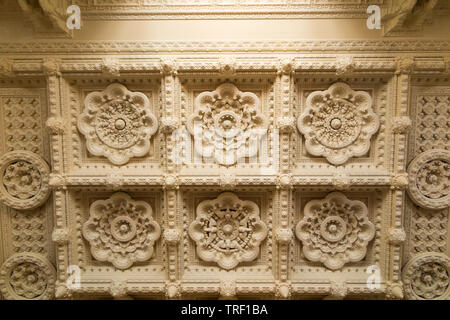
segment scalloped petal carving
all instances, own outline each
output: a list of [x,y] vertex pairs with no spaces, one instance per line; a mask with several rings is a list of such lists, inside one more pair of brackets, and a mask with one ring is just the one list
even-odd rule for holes
[[150,104],[149,100],[145,94],[138,92],[131,92],[124,86],[120,84],[111,84],[103,92],[93,92],[87,95],[85,102],[85,108],[82,114],[78,118],[78,129],[84,136],[86,140],[86,146],[90,153],[96,156],[104,156],[108,158],[110,162],[116,165],[121,165],[125,164],[133,157],[141,157],[146,155],[150,149],[150,138],[157,131],[158,123],[156,118],[150,110]]
[[303,252],[307,259],[314,262],[318,261],[324,264],[328,268],[334,270],[341,269],[347,262],[356,262],[361,260],[365,257],[368,243],[372,240],[375,234],[375,228],[373,224],[368,218],[368,210],[366,206],[363,202],[356,200],[349,200],[343,193],[335,192],[330,194],[325,198],[321,200],[313,200],[307,203],[304,209],[304,218],[296,225],[296,235],[303,245]]
[[260,100],[254,93],[248,92],[241,92],[234,84],[226,83],[219,86],[215,91],[209,92],[203,92],[197,96],[195,103],[196,109],[195,113],[188,118],[186,125],[189,132],[194,138],[196,151],[205,158],[211,158],[221,165],[232,165],[242,158],[255,156],[257,153],[260,139],[266,134],[268,126],[266,118],[260,111]]
[[307,151],[314,156],[324,156],[331,163],[335,165],[340,165],[345,163],[351,157],[355,157],[362,156],[367,153],[370,147],[370,139],[378,130],[380,125],[379,118],[373,111],[372,106],[372,97],[366,92],[352,90],[350,86],[344,83],[334,83],[328,90],[322,91],[316,91],[310,94],[306,101],[306,108],[303,113],[299,116],[297,124],[299,130],[304,136],[306,141],[305,144]]
[[107,261],[113,264],[117,269],[126,269],[132,266],[133,262],[141,262],[150,259],[153,253],[155,241],[160,237],[161,232],[159,224],[152,217],[152,208],[147,202],[141,201],[134,201],[129,195],[119,192],[114,194],[108,199],[95,201],[90,207],[90,213],[89,220],[84,223],[82,231],[85,239],[89,242],[92,256],[99,261]]
[[241,262],[254,260],[258,257],[260,250],[260,244],[267,236],[267,226],[260,218],[259,208],[255,202],[240,200],[234,193],[228,192],[224,192],[216,199],[203,201],[198,205],[196,219],[190,224],[189,231],[189,235],[196,243],[196,247],[197,253],[202,260],[207,261],[214,261],[222,268],[227,270],[235,268]]

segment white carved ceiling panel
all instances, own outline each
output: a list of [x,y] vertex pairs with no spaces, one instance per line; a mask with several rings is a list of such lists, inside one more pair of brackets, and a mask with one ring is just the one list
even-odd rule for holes
[[[116,58],[86,61],[47,59],[26,64],[22,61],[3,64],[8,76],[15,73],[15,80],[2,80],[2,177],[1,200],[5,211],[0,220],[4,227],[0,284],[4,299],[29,299],[101,297],[128,298],[230,297],[331,298],[359,297],[429,299],[445,299],[448,295],[448,165],[448,76],[414,76],[414,71],[437,65],[420,59],[404,58],[369,61],[356,57],[321,60],[313,64],[307,59],[265,58],[255,72],[255,64],[229,56],[210,62],[169,58],[120,63]],[[380,286],[368,286],[368,269],[380,274]],[[69,282],[75,265],[81,277],[80,287],[72,287]],[[41,74],[46,78],[22,80],[21,73]],[[251,140],[256,148],[249,153],[239,153],[240,148],[248,149]],[[54,195],[46,202],[51,187]]]
[[[180,299],[184,298],[351,299],[396,299],[449,300],[450,208],[450,40],[366,39],[353,40],[289,40],[257,41],[221,40],[134,41],[68,40],[0,42],[0,299]],[[174,0],[149,1],[77,0],[88,19],[163,19],[261,17],[272,12],[277,17],[362,17],[369,1],[275,0],[202,0],[189,2]]]

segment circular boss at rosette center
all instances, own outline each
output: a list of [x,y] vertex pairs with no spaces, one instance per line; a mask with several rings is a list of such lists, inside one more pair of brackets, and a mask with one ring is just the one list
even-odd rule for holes
[[226,219],[220,219],[217,224],[217,229],[218,229],[217,233],[218,237],[224,240],[232,240],[236,239],[239,235],[239,222],[236,220],[228,219],[224,218]]
[[336,216],[332,216],[325,219],[324,219],[320,226],[320,230],[322,237],[328,241],[332,242],[336,242],[342,239],[345,235],[347,230],[345,221],[340,217]]
[[134,220],[127,216],[118,216],[112,221],[111,226],[111,233],[114,238],[119,241],[123,242],[127,242],[134,238],[136,234],[136,224]]
[[214,123],[217,134],[225,138],[230,138],[234,137],[239,134],[240,130],[241,130],[240,126],[241,122],[240,116],[232,111],[221,111],[214,119]]

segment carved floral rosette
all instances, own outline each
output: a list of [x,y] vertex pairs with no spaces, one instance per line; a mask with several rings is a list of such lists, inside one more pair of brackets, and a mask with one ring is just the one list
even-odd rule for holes
[[418,205],[426,209],[438,210],[450,207],[450,151],[439,149],[433,149],[422,153],[412,160],[408,167],[409,185],[408,193],[411,199]]
[[188,131],[194,138],[195,149],[198,154],[207,159],[215,159],[216,162],[222,165],[232,165],[242,158],[255,156],[258,152],[260,139],[266,134],[268,127],[266,117],[260,112],[260,100],[254,93],[248,92],[242,92],[234,85],[230,83],[221,84],[214,92],[203,92],[196,97],[195,102],[196,112],[188,118],[186,125]]
[[203,261],[214,261],[222,268],[227,270],[235,268],[241,262],[252,261],[258,257],[260,250],[260,244],[267,236],[267,226],[260,218],[260,212],[257,204],[251,201],[240,200],[234,193],[226,192],[220,195],[217,199],[204,201],[199,204],[196,211],[196,219],[190,224],[189,231],[190,237],[195,241],[197,254]]
[[340,165],[345,163],[351,157],[356,157],[365,155],[370,148],[370,142],[372,135],[378,131],[380,123],[379,118],[374,112],[372,108],[372,98],[367,92],[361,91],[353,91],[350,86],[344,83],[334,83],[328,90],[312,92],[307,98],[306,103],[306,108],[298,119],[297,125],[299,130],[305,137],[305,146],[308,152],[315,156],[324,156],[331,163],[335,165]]
[[150,140],[152,135],[157,131],[158,125],[157,120],[151,111],[149,99],[145,94],[138,92],[131,92],[124,86],[120,84],[111,84],[103,92],[93,92],[87,95],[85,101],[85,107],[83,112],[78,118],[78,128],[85,138],[88,151],[95,156],[104,156],[108,158],[110,162],[116,165],[122,165],[128,162],[130,158],[146,156],[150,149]]
[[0,202],[12,208],[19,210],[28,210],[36,208],[45,203],[51,192],[49,185],[49,179],[50,169],[46,162],[38,155],[32,152],[23,150],[19,150],[6,153],[0,159]]
[[303,245],[303,253],[308,260],[315,262],[319,261],[324,264],[327,268],[335,270],[342,268],[346,263],[360,261],[365,257],[368,243],[372,240],[375,234],[375,228],[368,218],[368,210],[366,206],[363,202],[356,200],[349,200],[343,193],[335,192],[327,195],[323,200],[313,200],[307,203],[304,209],[304,218],[296,225],[296,235]]
[[0,268],[0,289],[6,300],[48,300],[54,297],[55,288],[56,272],[52,264],[42,255],[34,253],[18,253],[7,259]]
[[117,269],[126,269],[132,266],[136,262],[141,262],[150,259],[153,253],[155,241],[160,237],[161,232],[160,227],[157,222],[153,220],[151,207],[146,201],[135,201],[128,195],[121,192],[113,194],[108,200],[96,200],[90,207],[90,215],[88,220],[84,223],[82,231],[84,237],[89,243],[92,256],[99,261],[107,261],[113,264]]
[[449,280],[450,272],[450,259],[445,253],[425,252],[414,256],[404,267],[402,271],[402,279],[405,291],[408,299],[423,300],[446,300],[450,298],[450,284]]

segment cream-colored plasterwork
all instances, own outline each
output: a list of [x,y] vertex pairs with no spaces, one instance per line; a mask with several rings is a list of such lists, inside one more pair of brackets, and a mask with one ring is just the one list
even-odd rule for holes
[[[226,298],[312,299],[449,299],[449,231],[450,153],[448,120],[450,109],[450,39],[378,38],[363,37],[359,39],[313,40],[142,40],[63,39],[0,41],[0,294],[2,299],[132,299]],[[90,6],[89,21],[118,15],[125,19],[113,22],[124,26],[145,3],[138,0],[139,6],[107,6],[96,0],[97,6]],[[351,16],[349,7],[363,8],[364,0],[329,7]],[[240,1],[244,14],[257,14],[249,8],[259,1]],[[165,9],[181,10],[174,0],[154,7]],[[281,16],[284,0],[266,7]],[[295,8],[310,8],[319,1],[299,1]],[[228,6],[215,7],[212,15],[228,15]],[[394,30],[405,31],[399,21]]]

